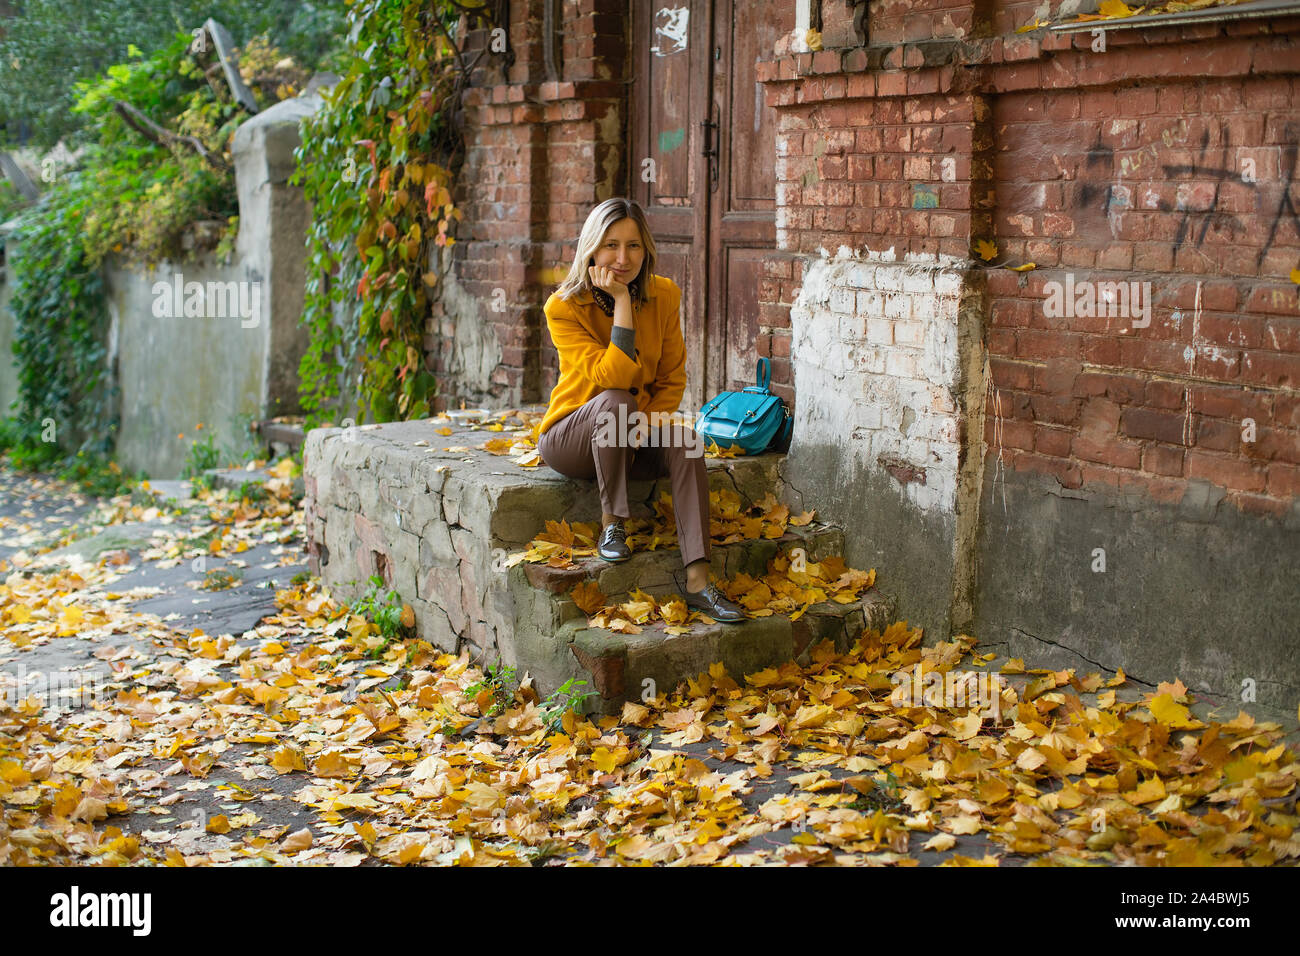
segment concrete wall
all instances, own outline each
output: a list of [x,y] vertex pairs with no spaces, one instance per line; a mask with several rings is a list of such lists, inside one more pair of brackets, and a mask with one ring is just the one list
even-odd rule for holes
[[992,462],[987,478],[979,540],[980,587],[974,632],[995,651],[1060,668],[1124,670],[1135,678],[1152,684],[1178,676],[1190,689],[1222,698],[1225,717],[1233,716],[1248,685],[1259,703],[1290,714],[1300,685],[1300,658],[1295,653],[1294,597],[1300,593],[1300,522],[1244,514],[1227,500],[1225,489],[1194,478],[1178,502],[1158,502],[1139,492],[1120,494],[1096,488],[1065,489],[1052,477],[1012,470],[996,477]]
[[795,304],[790,308],[791,351],[800,400],[795,406],[794,435],[784,475],[793,502],[858,532],[846,538],[846,557],[854,566],[892,568],[900,614],[940,633],[952,627],[952,596],[968,575],[958,543],[962,471],[962,442],[971,404],[978,410],[983,390],[978,379],[972,396],[963,368],[963,344],[973,335],[978,353],[979,311],[969,305],[978,294],[979,280],[951,258],[908,254],[902,262],[892,249],[855,258],[842,248],[837,256],[807,261]]
[[[233,145],[240,214],[238,241],[229,264],[204,256],[146,269],[111,260],[104,265],[109,314],[108,359],[119,394],[121,421],[117,451],[122,467],[161,479],[180,476],[193,442],[214,434],[216,446],[240,453],[248,443],[247,421],[298,412],[298,365],[308,345],[307,329],[299,324],[305,290],[305,240],[310,214],[300,189],[286,182],[295,169],[293,151],[299,143],[298,123],[321,104],[315,92],[276,104],[240,126]],[[17,374],[8,361],[0,365],[0,401],[17,395]],[[0,284],[0,346],[12,338],[12,317],[3,306],[12,289]]]
[[[237,432],[236,416],[259,416],[263,407],[264,367],[268,343],[264,277],[249,263],[236,261],[224,266],[208,257],[142,272],[114,263],[106,267],[110,320],[110,362],[115,361],[120,395],[121,421],[117,452],[124,469],[142,469],[154,478],[179,477],[193,441],[213,436],[217,447],[244,448],[244,440]],[[206,292],[208,283],[243,285],[251,304],[256,300],[258,325],[245,328],[238,308],[220,307]],[[211,303],[213,315],[186,315],[184,305],[201,306],[197,299],[182,294],[179,315],[170,301],[178,276],[184,284],[204,287],[203,311]],[[155,283],[159,284],[160,296],[154,294]]]

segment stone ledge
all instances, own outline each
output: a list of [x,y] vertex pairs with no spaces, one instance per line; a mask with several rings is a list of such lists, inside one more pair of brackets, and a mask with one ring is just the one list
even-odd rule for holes
[[[418,635],[444,651],[466,648],[480,664],[497,659],[533,670],[539,691],[547,694],[570,678],[588,673],[556,637],[562,628],[587,619],[566,594],[570,581],[523,567],[502,568],[501,554],[521,549],[552,519],[598,523],[600,507],[594,481],[572,480],[544,466],[527,469],[476,447],[487,439],[509,437],[511,432],[489,431],[472,409],[445,418],[310,430],[303,445],[305,533],[311,570],[342,599],[350,601],[364,592],[368,578],[377,575],[415,609]],[[771,494],[778,501],[785,499],[778,467],[784,456],[773,453],[736,459],[706,459],[710,488],[736,493],[745,508]],[[660,491],[672,492],[670,477],[630,482],[634,515],[647,518]],[[741,548],[718,546],[718,573],[756,558],[760,550],[779,547],[770,539]],[[809,549],[838,549],[838,531],[820,530]],[[651,564],[681,563],[676,548],[653,554]],[[502,413],[482,412],[482,417],[498,421]],[[613,685],[612,670],[603,679],[607,689]]]
[[[1104,29],[1110,37],[1118,28],[1113,21],[1094,21],[1085,32],[1070,34],[1049,31],[976,38],[939,38],[790,54],[756,61],[756,80],[769,88],[764,97],[768,106],[783,107],[821,102],[946,93],[994,94],[1025,89],[1074,89],[1153,79],[1245,76],[1250,73],[1257,54],[1251,43],[1269,28],[1265,23],[1245,32],[1209,30],[1193,25],[1170,25],[1150,31],[1130,31],[1142,36],[1109,38],[1115,49],[1101,57],[1091,51],[1091,29]],[[1215,70],[1206,66],[1210,57],[1191,58],[1177,47],[1213,39],[1218,42],[1212,56],[1232,65]],[[1261,53],[1270,71],[1285,72],[1290,49],[1274,57]]]
[[[651,593],[660,588],[676,589],[672,574],[682,572],[680,550],[674,546],[651,551],[637,551],[625,562],[608,562],[596,556],[575,559],[576,568],[553,568],[541,563],[524,565],[527,578],[532,585],[554,594],[565,594],[583,580],[594,579],[608,598],[621,598],[637,587]],[[717,577],[730,578],[742,572],[757,576],[765,572],[767,563],[778,551],[797,546],[805,547],[807,560],[814,562],[842,551],[843,533],[836,527],[820,523],[800,528],[791,528],[780,538],[754,539],[713,545],[712,571]]]
[[731,676],[738,680],[759,670],[795,659],[806,664],[810,646],[827,639],[843,654],[865,630],[883,630],[892,618],[893,607],[889,601],[869,591],[867,595],[847,605],[828,601],[809,607],[796,622],[779,613],[735,623],[695,623],[688,634],[669,635],[661,622],[643,628],[639,634],[625,634],[588,626],[585,615],[565,622],[555,635],[554,651],[561,654],[567,645],[572,659],[600,696],[588,710],[602,714],[619,714],[624,700],[637,700],[646,690],[658,696],[672,691],[680,681],[696,677],[716,661],[721,661]]

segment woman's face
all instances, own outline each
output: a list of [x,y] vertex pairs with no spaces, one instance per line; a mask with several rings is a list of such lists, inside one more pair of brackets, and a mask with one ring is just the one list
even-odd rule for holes
[[611,224],[607,229],[604,238],[593,256],[595,265],[611,268],[615,272],[617,280],[625,284],[630,283],[640,273],[645,253],[639,229],[632,218],[624,218]]

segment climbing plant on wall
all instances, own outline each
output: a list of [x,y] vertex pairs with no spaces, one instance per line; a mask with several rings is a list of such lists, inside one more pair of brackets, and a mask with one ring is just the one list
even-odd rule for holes
[[81,449],[96,454],[109,453],[118,421],[113,393],[104,383],[107,317],[101,272],[89,264],[80,237],[84,230],[84,207],[68,197],[91,197],[75,174],[63,189],[49,192],[22,220],[20,254],[11,259],[16,287],[10,307],[14,317],[14,350],[18,372],[18,442],[27,449],[48,450],[47,456],[29,455],[32,464],[56,457],[63,430],[82,435]]
[[[476,61],[467,62],[455,36],[457,19],[467,14],[492,29],[493,16],[486,3],[443,0],[351,0],[348,15],[348,67],[340,82],[324,94],[324,107],[304,123],[295,182],[302,185],[313,210],[303,322],[310,328],[310,344],[300,366],[300,393],[309,428],[333,419],[337,411],[362,422],[427,417],[437,390],[435,377],[424,368],[423,335],[432,300],[438,291],[444,250],[454,243],[454,223],[462,217],[452,198],[455,173],[464,151],[454,120],[461,92]],[[355,416],[343,407],[355,395]]]

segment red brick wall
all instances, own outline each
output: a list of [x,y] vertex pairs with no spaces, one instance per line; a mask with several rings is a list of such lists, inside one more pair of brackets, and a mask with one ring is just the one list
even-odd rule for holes
[[781,110],[778,138],[777,186],[779,243],[782,249],[813,254],[820,246],[833,251],[841,245],[895,248],[897,252],[966,256],[970,248],[972,133],[974,102],[970,96],[893,96],[885,90],[906,91],[908,77],[902,73],[880,76],[860,73],[807,79],[800,84],[787,86],[774,99],[777,104],[800,95],[800,105]]
[[[1000,434],[1004,458],[1016,469],[1053,474],[1067,488],[1087,484],[1143,493],[1161,501],[1180,501],[1190,479],[1206,479],[1245,511],[1283,514],[1300,490],[1300,307],[1290,271],[1300,266],[1300,184],[1295,181],[1300,124],[1296,77],[1265,74],[1073,88],[1062,71],[1044,72],[1043,88],[1000,95],[994,105],[996,217],[999,262],[1038,264],[1033,272],[991,271],[989,348],[997,408],[990,406],[986,438]],[[1113,316],[1048,317],[1044,306],[1047,282],[1064,282],[1068,273],[1078,280],[1151,283],[1150,326]],[[1102,56],[1118,72],[1151,68],[1132,61],[1151,57],[1231,73],[1250,64],[1236,43],[1199,42],[1154,51],[1145,45],[1116,45]],[[1248,54],[1256,60],[1276,42],[1260,35]],[[1300,46],[1291,35],[1294,64],[1300,63]],[[1252,163],[1254,183],[1242,179]]]
[[940,37],[960,37],[973,35],[984,5],[973,4],[965,0],[877,0],[869,6],[869,41],[874,44],[925,40]]
[[[999,250],[988,271],[990,388],[986,436],[1012,468],[1053,475],[1070,488],[1088,484],[1178,501],[1193,478],[1209,480],[1243,510],[1281,514],[1300,489],[1300,310],[1291,270],[1300,267],[1300,191],[1296,155],[1300,134],[1300,19],[1107,32],[1107,51],[1094,52],[1092,34],[1013,33],[1032,18],[1033,4],[998,4],[980,12],[971,4],[882,2],[870,5],[870,47],[783,56],[760,66],[770,105],[778,108],[778,232],[781,251],[805,255],[841,247],[964,257],[979,239],[993,240]],[[1048,317],[1044,305],[1048,282],[1064,283],[1068,272],[1074,281],[1150,282],[1151,324],[1143,329],[1112,316]],[[851,7],[832,4],[824,9],[823,37],[852,38]],[[768,274],[798,280],[799,264],[774,261]],[[1018,274],[1007,268],[1033,261],[1037,270]]]
[[[550,270],[573,256],[572,245],[591,207],[619,191],[624,159],[620,151],[624,88],[621,81],[624,42],[624,16],[598,0],[570,0],[562,6],[562,81],[547,81],[542,46],[542,6],[538,0],[511,0],[509,42],[515,61],[507,67],[502,56],[486,53],[472,85],[464,94],[466,154],[455,197],[464,214],[452,252],[454,294],[444,294],[433,310],[425,340],[428,365],[439,378],[441,391],[434,408],[453,408],[458,401],[494,406],[544,401],[555,381],[555,356],[545,334],[541,307],[557,280]],[[487,384],[474,385],[471,370],[482,364],[480,354],[459,355],[456,334],[459,322],[483,325],[489,359],[494,345],[501,351]],[[490,39],[479,30],[470,45],[488,46]]]
[[[1013,33],[1032,18],[1034,4],[883,0],[867,8],[870,47],[857,47],[850,3],[823,3],[823,50],[759,63],[768,105],[777,108],[777,250],[764,265],[757,354],[773,357],[773,389],[793,401],[789,311],[798,298],[807,257],[844,247],[968,259],[977,240],[995,241],[999,253],[988,268],[990,403],[986,434],[1011,468],[1053,475],[1071,488],[1090,483],[1176,501],[1192,479],[1208,479],[1243,509],[1278,513],[1294,499],[1300,478],[1300,310],[1290,270],[1300,266],[1300,185],[1295,184],[1300,19],[1107,32],[1107,52],[1093,52],[1091,34]],[[476,313],[434,316],[428,340],[432,364],[455,401],[453,332],[458,321],[481,321],[502,351],[489,388],[470,401],[545,401],[557,373],[539,310],[590,208],[625,186],[623,16],[591,0],[565,3],[562,82],[544,82],[540,3],[517,0],[510,11],[515,64],[466,94],[467,159],[459,195],[465,214],[456,248],[456,279]],[[1043,307],[1048,282],[1064,282],[1068,272],[1074,280],[1150,282],[1152,319],[1145,329],[1113,317],[1049,317]],[[1244,160],[1254,161],[1254,183],[1241,180]],[[1241,438],[1246,418],[1254,420],[1254,441]],[[505,310],[491,311],[497,289],[504,290]],[[1017,274],[1006,267],[1031,261],[1036,270]]]

